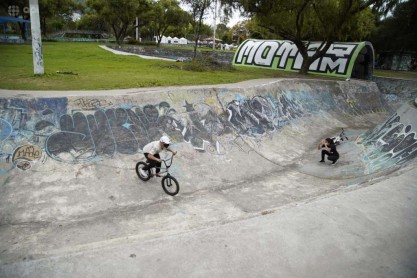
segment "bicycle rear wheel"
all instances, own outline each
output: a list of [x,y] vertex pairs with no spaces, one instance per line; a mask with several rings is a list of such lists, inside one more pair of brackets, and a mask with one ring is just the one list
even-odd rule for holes
[[173,177],[170,175],[168,175],[163,177],[161,183],[162,183],[162,187],[166,194],[173,196],[177,194],[179,191],[179,184],[177,180]]
[[143,176],[140,172],[139,170],[144,169],[142,168],[148,165],[144,162],[141,161],[137,163],[135,168],[138,176],[141,180],[146,181],[150,179],[151,177],[151,171],[149,168],[146,172],[146,170],[142,170],[147,173],[147,176]]

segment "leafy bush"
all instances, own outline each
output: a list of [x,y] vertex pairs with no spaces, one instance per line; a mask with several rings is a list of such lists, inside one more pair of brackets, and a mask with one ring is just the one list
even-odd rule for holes
[[152,41],[148,41],[140,42],[133,38],[129,38],[127,42],[125,43],[132,45],[150,46],[156,46],[156,42]]
[[211,71],[217,71],[221,70],[226,71],[230,71],[234,70],[232,66],[230,65],[224,64],[217,61],[209,56],[203,56],[202,58],[196,59],[193,61],[188,61],[184,62],[184,66],[182,67],[184,70],[200,72]]

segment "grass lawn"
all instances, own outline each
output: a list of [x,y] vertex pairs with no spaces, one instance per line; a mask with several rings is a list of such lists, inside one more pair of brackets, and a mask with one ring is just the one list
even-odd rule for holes
[[374,72],[374,76],[383,77],[396,78],[401,79],[416,80],[417,82],[417,72],[415,71],[410,72],[408,71],[403,71],[383,70],[375,70]]
[[[43,49],[45,73],[43,76],[34,76],[33,71],[32,45],[0,45],[0,88],[5,89],[40,90],[86,90],[147,87],[179,85],[192,85],[233,83],[250,79],[280,77],[297,76],[297,74],[279,71],[241,68],[221,71],[187,71],[180,68],[184,63],[158,60],[143,59],[136,56],[127,56],[117,55],[102,49],[95,43],[82,43],[48,42],[43,44]],[[74,74],[60,74],[56,71],[76,73]]]
[[[323,78],[328,79],[332,77],[322,77],[315,75],[301,76],[296,73],[262,69],[237,67],[229,70],[190,71],[181,68],[186,64],[179,62],[143,59],[136,56],[127,56],[117,55],[105,50],[101,49],[97,43],[45,42],[43,46],[45,72],[44,76],[34,76],[33,71],[32,45],[8,45],[0,44],[0,89],[29,90],[86,90],[130,88],[164,86],[218,84],[233,83],[246,80],[262,78],[296,77],[306,78]],[[417,73],[386,71],[380,70],[375,72],[376,76],[396,77],[417,80]],[[56,71],[75,73],[73,74],[61,74]]]

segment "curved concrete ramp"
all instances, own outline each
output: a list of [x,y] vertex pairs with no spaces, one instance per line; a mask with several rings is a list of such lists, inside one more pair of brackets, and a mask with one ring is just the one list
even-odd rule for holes
[[[317,263],[317,269],[305,264],[288,264],[280,258],[278,265],[271,261],[267,268],[252,266],[252,274],[265,272],[262,276],[271,276],[273,272],[303,278],[301,269],[321,278],[325,268],[318,258],[325,256],[330,261],[324,244],[337,249],[337,254],[342,254],[345,272],[352,263],[349,253],[361,249],[360,258],[370,256],[369,250],[359,247],[381,228],[380,223],[366,231],[367,221],[358,222],[343,213],[331,217],[342,226],[328,230],[322,214],[331,213],[328,209],[336,206],[346,213],[350,212],[350,203],[355,205],[352,215],[372,222],[381,221],[380,214],[374,215],[374,209],[387,210],[387,216],[413,219],[408,225],[393,222],[394,227],[372,242],[377,250],[384,250],[390,232],[404,232],[399,240],[409,240],[409,247],[417,247],[416,205],[409,205],[416,200],[417,109],[411,99],[393,99],[387,94],[381,94],[375,83],[358,81],[291,80],[271,80],[267,79],[228,85],[160,88],[91,92],[20,92],[2,91],[0,101],[0,149],[2,153],[0,164],[0,233],[0,276],[25,276],[29,272],[36,276],[56,276],[65,263],[64,255],[75,265],[68,277],[82,275],[84,269],[90,276],[111,277],[127,274],[114,269],[96,273],[94,267],[87,268],[80,262],[90,256],[95,261],[99,253],[111,261],[113,251],[121,252],[131,247],[144,249],[142,255],[132,250],[127,259],[141,258],[139,264],[128,266],[132,273],[124,277],[168,275],[168,267],[149,262],[149,269],[143,269],[148,254],[176,252],[169,247],[158,249],[152,243],[154,239],[164,241],[181,239],[195,246],[205,232],[211,240],[227,247],[229,243],[219,243],[217,236],[223,231],[232,243],[231,226],[240,231],[236,236],[248,245],[249,254],[237,248],[233,275],[219,262],[229,256],[210,249],[208,263],[222,265],[219,269],[184,266],[169,277],[199,276],[244,276],[246,257],[253,255],[260,261],[262,256],[284,250],[285,256],[292,259],[306,254],[289,234],[307,241],[306,233],[317,233],[318,238],[308,240],[322,243],[321,247],[303,241],[303,246],[317,249],[307,261]],[[141,149],[148,142],[165,134],[170,136],[178,153],[171,172],[180,182],[180,194],[171,198],[163,192],[158,178],[145,182],[138,180],[134,169],[136,162],[143,159]],[[337,135],[343,127],[349,139],[337,147],[342,157],[336,165],[318,163],[320,155],[316,147],[320,139]],[[386,264],[404,277],[417,273],[417,269],[406,264],[409,258],[416,258],[416,251],[409,251],[405,257],[401,252],[410,249],[396,245],[389,245],[395,252],[385,254]],[[283,230],[260,216],[285,226],[287,235],[278,239],[265,235],[253,238],[252,233],[279,233]],[[344,231],[348,241],[357,233],[357,228],[365,239],[348,242],[334,240],[335,233]],[[384,206],[370,188],[383,191],[382,197],[392,196],[392,200],[383,200],[397,209]],[[197,260],[196,251],[189,250],[183,262]],[[264,240],[272,247],[263,246],[264,253],[252,249]],[[378,271],[361,268],[370,276],[378,275]],[[287,222],[298,215],[303,221],[299,223]],[[393,262],[399,252],[401,264]],[[298,252],[291,254],[291,241]],[[396,185],[400,193],[390,191]],[[264,231],[258,224],[268,226]],[[304,224],[308,229],[300,233]],[[181,246],[174,247],[186,252]],[[192,269],[201,271],[192,274]]]

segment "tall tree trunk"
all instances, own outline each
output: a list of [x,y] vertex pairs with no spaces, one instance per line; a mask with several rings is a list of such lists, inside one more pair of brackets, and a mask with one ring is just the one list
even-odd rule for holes
[[157,46],[159,49],[160,45],[163,35],[157,35]]
[[201,28],[204,15],[205,11],[205,10],[207,7],[207,3],[204,3],[203,7],[199,12],[199,16],[197,24],[195,30],[195,41],[193,57],[193,61],[196,59],[198,42]]
[[121,27],[117,26],[117,24],[113,24],[112,27],[116,38],[116,42],[119,46],[120,45],[123,43],[124,36],[126,33],[127,25],[125,23],[121,23]]
[[197,50],[199,38],[199,26],[197,26],[196,29],[195,34],[194,32],[195,40],[193,52],[193,55],[192,60],[193,62],[196,58],[197,54]]
[[308,74],[308,71],[310,66],[312,62],[310,58],[309,58],[307,53],[306,52],[305,57],[302,53],[303,59],[302,65],[299,71],[299,74],[306,75]]
[[43,35],[46,36],[47,32],[46,21],[46,17],[42,17],[41,22],[41,27],[42,31],[41,29]]
[[293,41],[296,45],[299,51],[303,58],[303,61],[299,73],[307,76],[310,65],[317,59],[325,54],[330,47],[332,45],[333,41],[323,41],[317,50],[312,56],[308,56],[308,44],[298,40],[294,41]]
[[306,43],[298,39],[292,39],[292,40],[297,47],[300,53],[303,58],[302,65],[299,71],[300,74],[307,75],[308,73],[309,68],[312,62],[309,58],[308,53],[308,49]]
[[193,62],[196,58],[197,52],[198,41],[198,37],[196,37],[194,46],[193,51],[193,55],[192,60]]
[[26,32],[26,25],[27,27],[26,23],[18,23],[21,36],[24,41],[27,41],[28,37],[28,34]]

